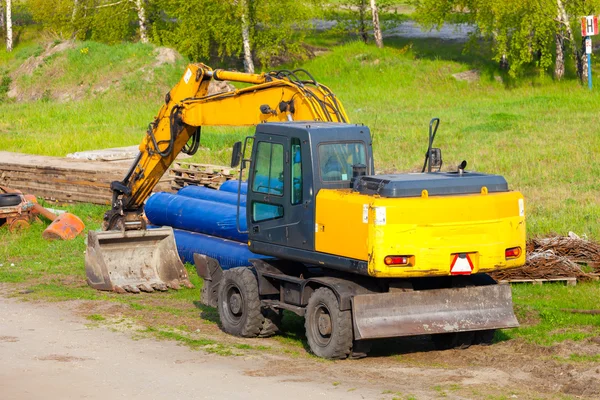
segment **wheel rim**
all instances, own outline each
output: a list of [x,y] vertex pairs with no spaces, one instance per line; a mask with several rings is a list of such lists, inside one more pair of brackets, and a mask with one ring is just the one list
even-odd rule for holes
[[333,325],[331,319],[331,315],[330,311],[326,305],[322,303],[318,304],[312,317],[311,329],[315,340],[317,345],[321,347],[327,346],[330,342],[332,337],[333,331]]
[[226,294],[223,305],[226,312],[226,316],[230,322],[235,325],[239,324],[243,317],[244,313],[244,299],[242,293],[236,285],[231,284],[226,287]]

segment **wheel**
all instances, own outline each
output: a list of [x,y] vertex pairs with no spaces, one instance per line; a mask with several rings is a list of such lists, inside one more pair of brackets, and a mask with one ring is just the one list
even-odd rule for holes
[[6,207],[15,206],[19,205],[22,201],[22,199],[20,195],[16,194],[0,194],[0,207]]
[[258,336],[262,338],[273,336],[279,332],[282,321],[283,316],[281,311],[275,311],[271,309],[263,309],[262,313],[264,317],[264,321]]
[[11,233],[18,232],[22,231],[30,227],[30,224],[28,219],[24,217],[18,217],[11,221],[9,225],[9,230]]
[[328,288],[319,288],[310,297],[306,308],[305,321],[305,327],[306,335],[310,349],[317,356],[330,359],[343,359],[348,357],[352,350],[353,336],[351,314],[350,310],[340,311],[338,300],[334,293]]
[[470,347],[474,340],[475,336],[475,332],[459,332],[438,334],[432,335],[432,339],[435,347],[438,350],[447,350],[455,348],[462,349],[466,349]]
[[256,277],[250,268],[243,267],[230,269],[223,272],[222,280],[219,286],[218,299],[218,309],[222,328],[225,332],[236,336],[247,337],[255,337],[259,335],[265,319],[261,311],[261,306],[258,291],[258,285]]
[[477,331],[476,330],[474,339],[473,344],[487,346],[492,344],[496,331],[496,329],[490,329],[488,330]]

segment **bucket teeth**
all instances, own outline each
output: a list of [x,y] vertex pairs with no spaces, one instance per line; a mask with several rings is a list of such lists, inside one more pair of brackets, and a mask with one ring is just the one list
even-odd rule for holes
[[154,289],[149,285],[145,283],[138,285],[138,289],[143,292],[151,293],[154,292]]
[[128,292],[123,288],[119,286],[114,286],[113,289],[113,291],[119,294],[123,294]]
[[181,284],[187,288],[191,288],[190,289],[195,287],[190,281],[186,279],[182,279],[181,281],[180,279]]
[[168,288],[170,288],[176,290],[180,290],[181,288],[181,286],[178,280],[176,279],[173,280],[167,283]]
[[166,284],[162,283],[152,283],[151,286],[154,290],[159,291],[163,291],[161,292],[168,291],[168,288]]
[[140,290],[136,287],[129,285],[124,285],[123,288],[125,291],[136,294],[141,292],[140,291]]

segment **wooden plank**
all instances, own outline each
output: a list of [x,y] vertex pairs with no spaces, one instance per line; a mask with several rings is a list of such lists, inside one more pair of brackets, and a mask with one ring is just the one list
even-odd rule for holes
[[569,286],[575,286],[577,283],[577,278],[567,277],[559,277],[561,278],[538,279],[516,279],[502,280],[498,283],[512,283],[510,284],[519,283],[528,283],[536,285],[541,285],[544,283],[562,282]]

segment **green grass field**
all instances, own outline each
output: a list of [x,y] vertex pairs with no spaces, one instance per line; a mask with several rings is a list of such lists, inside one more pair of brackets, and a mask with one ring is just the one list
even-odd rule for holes
[[[436,144],[443,149],[445,168],[451,169],[466,159],[469,169],[505,175],[512,189],[523,191],[527,201],[528,235],[565,234],[570,231],[596,239],[600,238],[598,197],[600,165],[594,159],[600,148],[600,137],[597,133],[599,91],[589,92],[573,79],[560,82],[534,75],[517,82],[500,83],[494,78],[502,76],[478,53],[463,55],[459,44],[434,40],[387,40],[388,47],[381,49],[354,41],[335,47],[328,53],[301,65],[334,90],[345,106],[352,122],[368,124],[373,134],[377,170],[414,171],[420,167],[426,147],[427,128],[430,118],[438,117],[442,120]],[[181,60],[174,65],[163,65],[150,74],[139,70],[153,59],[151,47],[136,45],[107,46],[94,43],[80,43],[64,55],[55,57],[31,77],[20,83],[23,87],[42,85],[47,74],[43,70],[78,70],[77,76],[68,74],[48,84],[48,90],[53,93],[72,90],[81,84],[91,86],[112,73],[119,75],[118,83],[109,91],[96,95],[88,94],[79,101],[63,102],[44,99],[32,102],[5,102],[0,105],[0,146],[3,150],[65,156],[68,152],[138,144],[148,124],[159,109],[164,94],[179,78],[185,63]],[[193,159],[200,162],[227,163],[231,144],[250,132],[250,128],[228,129],[207,127],[204,131],[202,144],[205,148]],[[479,82],[456,81],[451,74],[477,68],[483,72]],[[7,64],[9,69],[26,56],[17,54]],[[112,72],[110,63],[131,65]],[[62,68],[66,57],[75,67]],[[26,47],[22,51],[29,55],[32,48]],[[144,78],[151,74],[151,82]]]
[[[436,145],[443,149],[446,170],[455,168],[464,158],[471,169],[504,175],[513,189],[522,191],[526,198],[529,236],[573,232],[598,240],[600,236],[598,197],[600,167],[595,156],[600,149],[597,106],[600,90],[588,91],[571,78],[559,83],[534,74],[517,81],[509,80],[480,52],[463,54],[461,44],[434,40],[388,40],[384,49],[352,41],[333,47],[331,51],[301,65],[330,87],[344,104],[352,122],[368,124],[373,134],[377,171],[416,171],[422,164],[430,118],[442,118]],[[88,41],[49,59],[30,76],[17,78],[18,86],[33,93],[43,93],[37,101],[17,102],[4,99],[0,106],[0,150],[60,156],[76,151],[138,144],[161,104],[165,93],[182,75],[185,63],[182,59],[171,65],[147,67],[155,62],[154,50],[149,46],[125,44],[112,47]],[[198,317],[198,289],[144,296],[121,296],[99,293],[85,286],[83,256],[86,247],[82,237],[67,243],[41,241],[42,223],[23,233],[11,234],[0,228],[0,282],[11,282],[27,289],[27,298],[104,300],[122,304],[146,314]],[[596,316],[570,314],[562,308],[600,308],[600,284],[592,283],[571,288],[557,285],[514,287],[514,298],[519,317],[526,322],[522,329],[502,332],[497,340],[520,338],[547,346],[566,339],[579,340],[600,335],[600,321]],[[203,130],[202,148],[193,160],[198,162],[227,163],[231,145],[252,130],[209,128]],[[9,55],[0,50],[0,77],[20,66],[29,56],[42,54],[44,48],[32,41]],[[303,345],[302,325],[296,318],[286,318],[288,333],[278,339],[296,353]],[[68,209],[80,216],[91,230],[99,227],[104,207],[78,205]],[[157,322],[143,320],[158,336],[187,342]],[[476,68],[481,71],[481,80],[474,82],[457,81],[451,75]],[[80,100],[63,102],[54,98],[63,93],[82,93]],[[204,310],[202,321],[215,324],[215,310]],[[198,287],[201,283],[193,270],[189,271]],[[110,90],[99,92],[95,89],[109,85]]]

